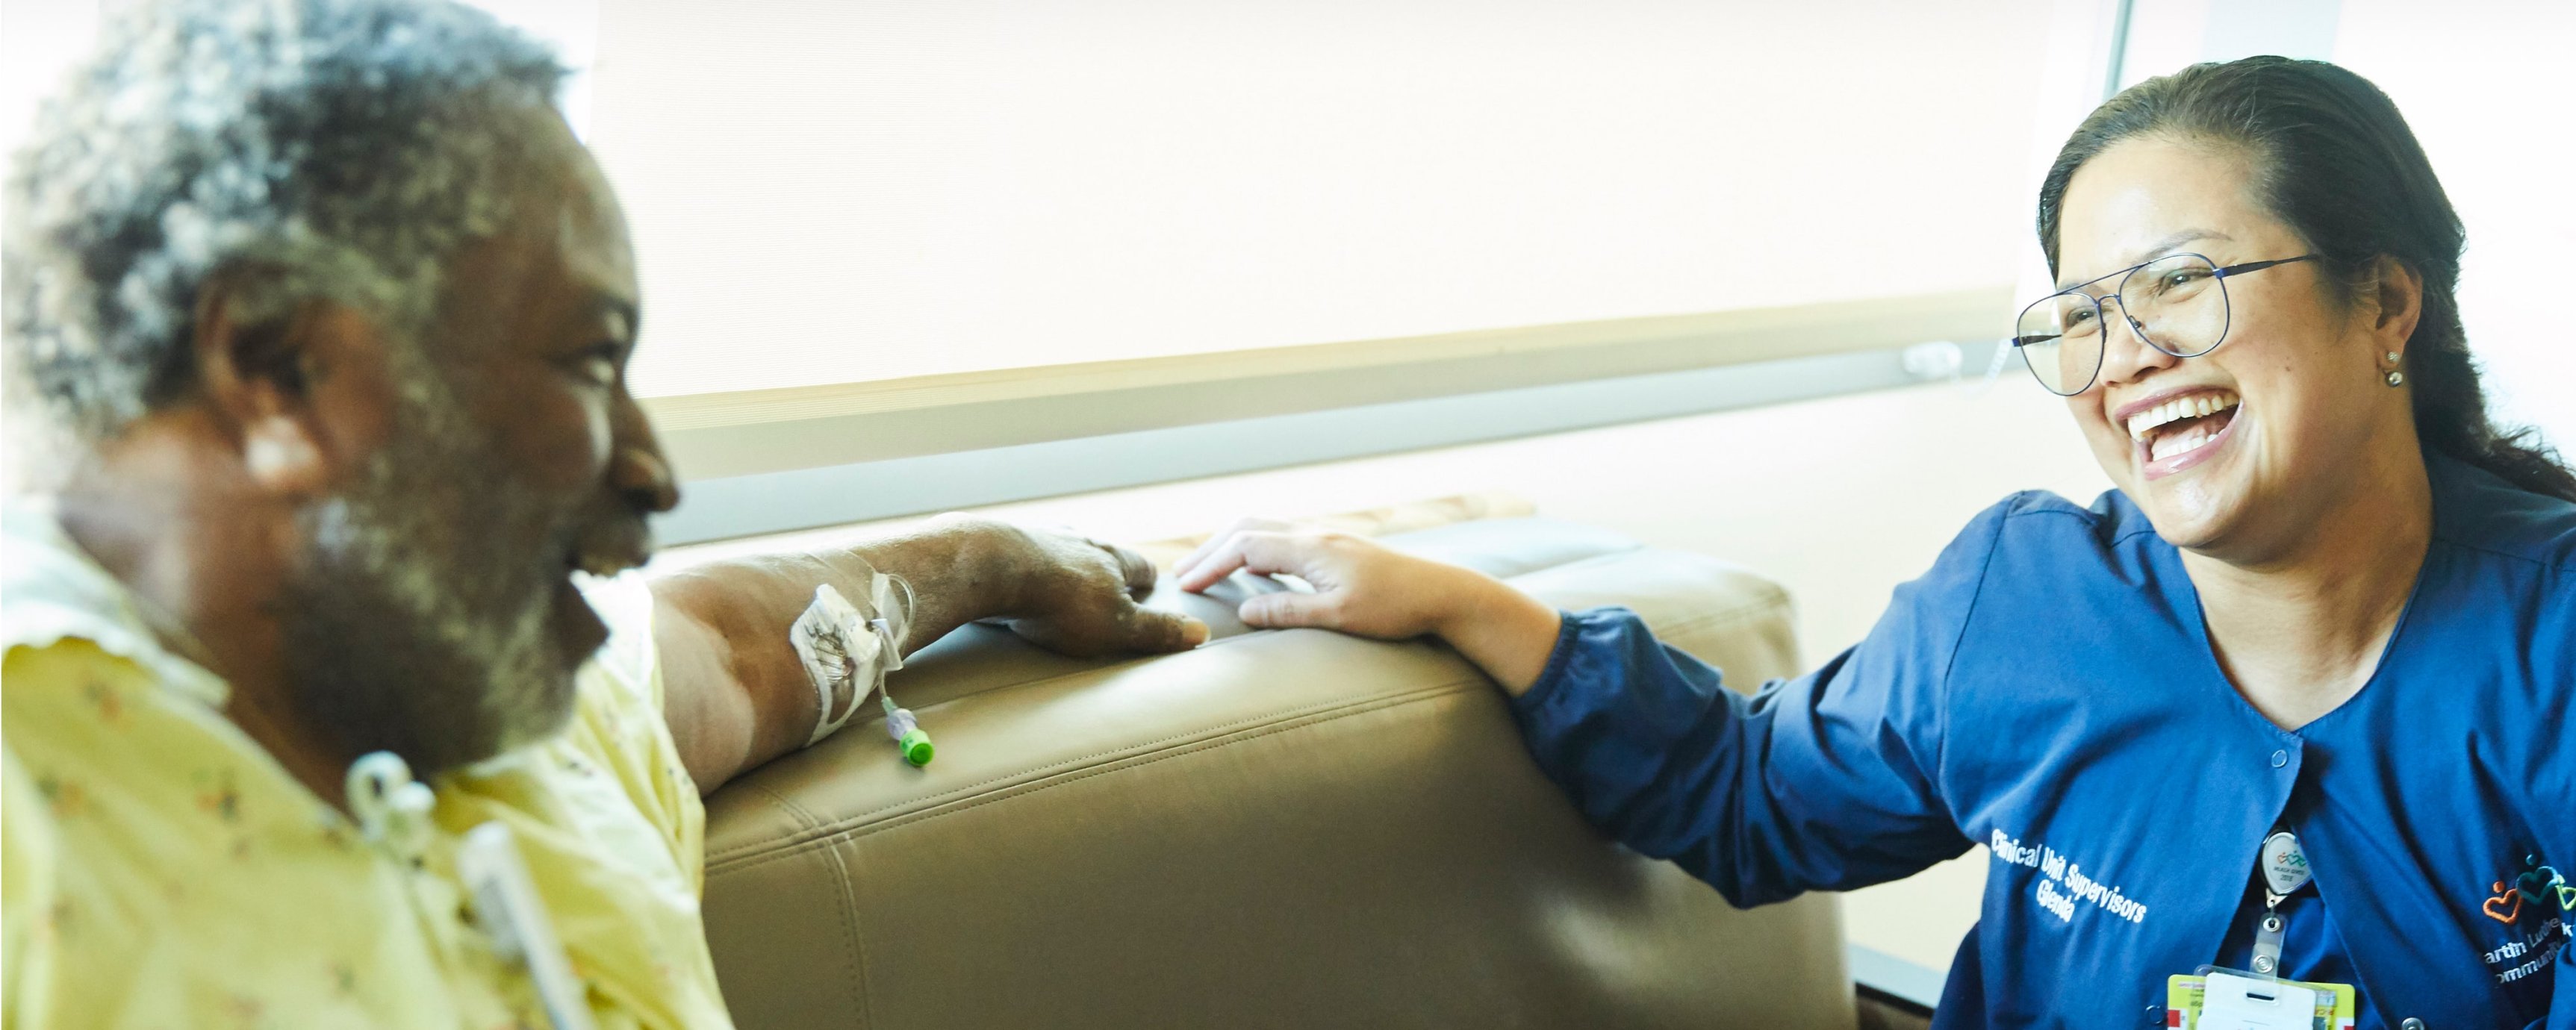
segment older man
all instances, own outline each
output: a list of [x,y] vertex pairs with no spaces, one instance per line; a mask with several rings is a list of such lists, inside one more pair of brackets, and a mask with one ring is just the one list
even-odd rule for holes
[[[50,442],[18,457],[50,464],[42,500],[12,503],[5,524],[5,1012],[8,1026],[713,1026],[727,1022],[696,915],[702,792],[837,727],[871,683],[867,618],[888,617],[909,650],[975,618],[1001,617],[1041,644],[1076,653],[1188,648],[1206,628],[1132,603],[1153,572],[1132,556],[1075,539],[953,517],[907,537],[711,566],[645,583],[646,515],[672,506],[676,486],[622,374],[637,338],[640,301],[625,227],[608,187],[551,103],[562,73],[551,55],[475,11],[386,0],[201,1],[133,10],[45,113],[13,184],[6,290],[14,415]],[[801,656],[788,634],[827,584],[849,603]],[[494,825],[533,892],[522,906],[486,871]]]

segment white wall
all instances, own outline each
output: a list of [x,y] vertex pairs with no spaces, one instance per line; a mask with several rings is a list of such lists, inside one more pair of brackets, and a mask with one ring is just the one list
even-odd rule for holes
[[645,395],[731,390],[1960,289],[2008,282],[2027,222],[2021,176],[2038,76],[2024,56],[2048,28],[2048,0],[1931,5],[1881,0],[1786,4],[1553,0],[1255,3],[1154,0],[774,3],[744,10],[683,0],[632,0],[602,7],[591,136],[635,223],[646,293],[645,341],[632,377]]
[[2502,421],[2540,426],[2562,451],[2576,458],[2576,330],[2566,303],[2576,252],[2576,139],[2566,129],[2570,101],[2576,101],[2576,4],[2557,0],[2489,0],[2479,3],[2431,5],[2390,0],[2343,0],[2334,59],[2370,78],[2392,97],[2409,119],[2469,232],[2459,295],[2471,346],[2485,363],[2492,408]]
[[32,124],[38,97],[52,92],[73,62],[93,48],[102,6],[97,0],[0,0],[0,162],[12,159]]

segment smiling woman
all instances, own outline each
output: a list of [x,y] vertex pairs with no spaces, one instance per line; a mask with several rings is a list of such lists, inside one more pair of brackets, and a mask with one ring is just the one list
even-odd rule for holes
[[[2243,162],[2242,175],[2187,178],[2230,193],[2201,200],[2256,209],[2294,237],[2322,267],[2322,298],[2332,315],[2347,321],[2365,314],[2405,320],[2411,330],[2374,355],[2347,348],[2344,357],[2385,364],[2372,378],[2406,390],[2416,432],[2427,446],[2534,491],[2576,500],[2576,477],[2530,431],[2506,432],[2493,427],[2462,325],[2456,292],[2465,233],[2426,157],[2393,103],[2367,80],[2330,64],[2255,58],[2223,65],[2204,65],[2136,87],[2103,106],[2075,134],[2052,167],[2040,193],[2039,233],[2053,272],[2082,273],[2065,214],[2082,168],[2106,175],[2095,162],[2120,145],[2160,141],[2196,150],[2202,160]],[[2373,292],[2408,277],[2420,311],[2384,311],[2390,297]],[[2213,230],[2185,230],[2231,243]],[[2260,89],[2262,104],[2241,102]],[[2157,250],[2193,241],[2178,238]]]
[[2490,425],[2453,298],[2463,234],[2420,148],[2390,100],[2357,75],[2329,64],[2266,57],[2194,68],[2132,88],[2089,117],[2061,152],[2041,191],[2039,230],[2062,292],[2032,306],[2015,337],[2118,488],[2086,508],[2042,492],[2014,495],[1973,521],[1924,577],[1904,587],[1864,643],[1749,700],[1722,688],[1718,671],[1658,642],[1632,612],[1558,613],[1483,575],[1292,527],[1242,526],[1181,565],[1180,585],[1201,590],[1236,569],[1295,575],[1317,588],[1246,601],[1247,623],[1445,638],[1504,684],[1534,755],[1590,818],[1639,852],[1674,859],[1742,905],[1889,881],[1995,841],[1982,918],[1953,963],[1935,1026],[2183,1024],[2235,983],[2341,1013],[2341,1025],[2569,1026],[2566,909],[2497,911],[2489,883],[2576,854],[2576,825],[2563,818],[2576,764],[2555,727],[2498,713],[2562,710],[2576,693],[2576,477],[2534,438]]

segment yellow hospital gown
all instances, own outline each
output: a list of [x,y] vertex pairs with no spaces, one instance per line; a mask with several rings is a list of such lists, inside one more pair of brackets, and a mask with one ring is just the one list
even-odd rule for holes
[[124,589],[70,542],[43,507],[13,501],[0,520],[0,629],[6,636],[0,685],[0,736],[5,736],[5,791],[0,793],[0,920],[6,920],[0,1024],[9,1027],[332,1027],[545,1028],[548,1024],[526,974],[495,957],[452,867],[458,837],[489,819],[508,824],[601,1027],[727,1027],[698,911],[704,812],[662,720],[649,592],[635,575],[593,584],[586,592],[613,630],[609,644],[579,675],[577,713],[564,735],[436,781],[435,832],[419,867],[365,841],[349,819],[307,790],[221,714],[225,684],[159,645]]

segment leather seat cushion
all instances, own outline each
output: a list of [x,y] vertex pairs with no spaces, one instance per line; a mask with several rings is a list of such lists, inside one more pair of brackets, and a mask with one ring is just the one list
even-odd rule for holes
[[[872,721],[740,779],[710,799],[705,921],[729,1003],[743,1027],[1254,1026],[1375,1025],[1851,1027],[1854,1016],[1834,901],[1822,895],[1742,912],[1672,866],[1627,852],[1588,827],[1529,761],[1496,687],[1446,647],[1431,642],[1377,643],[1316,631],[1247,631],[1230,611],[1245,591],[1277,587],[1240,577],[1203,598],[1164,592],[1153,601],[1207,618],[1216,637],[1189,654],[1103,664],[1041,653],[996,629],[972,626],[920,654],[889,685],[939,742],[931,767],[907,767]],[[1462,523],[1390,541],[1496,573],[1559,607],[1628,604],[1678,646],[1727,668],[1738,686],[1796,669],[1786,595],[1775,585],[1706,557],[1649,549],[1597,530],[1532,518]]]

